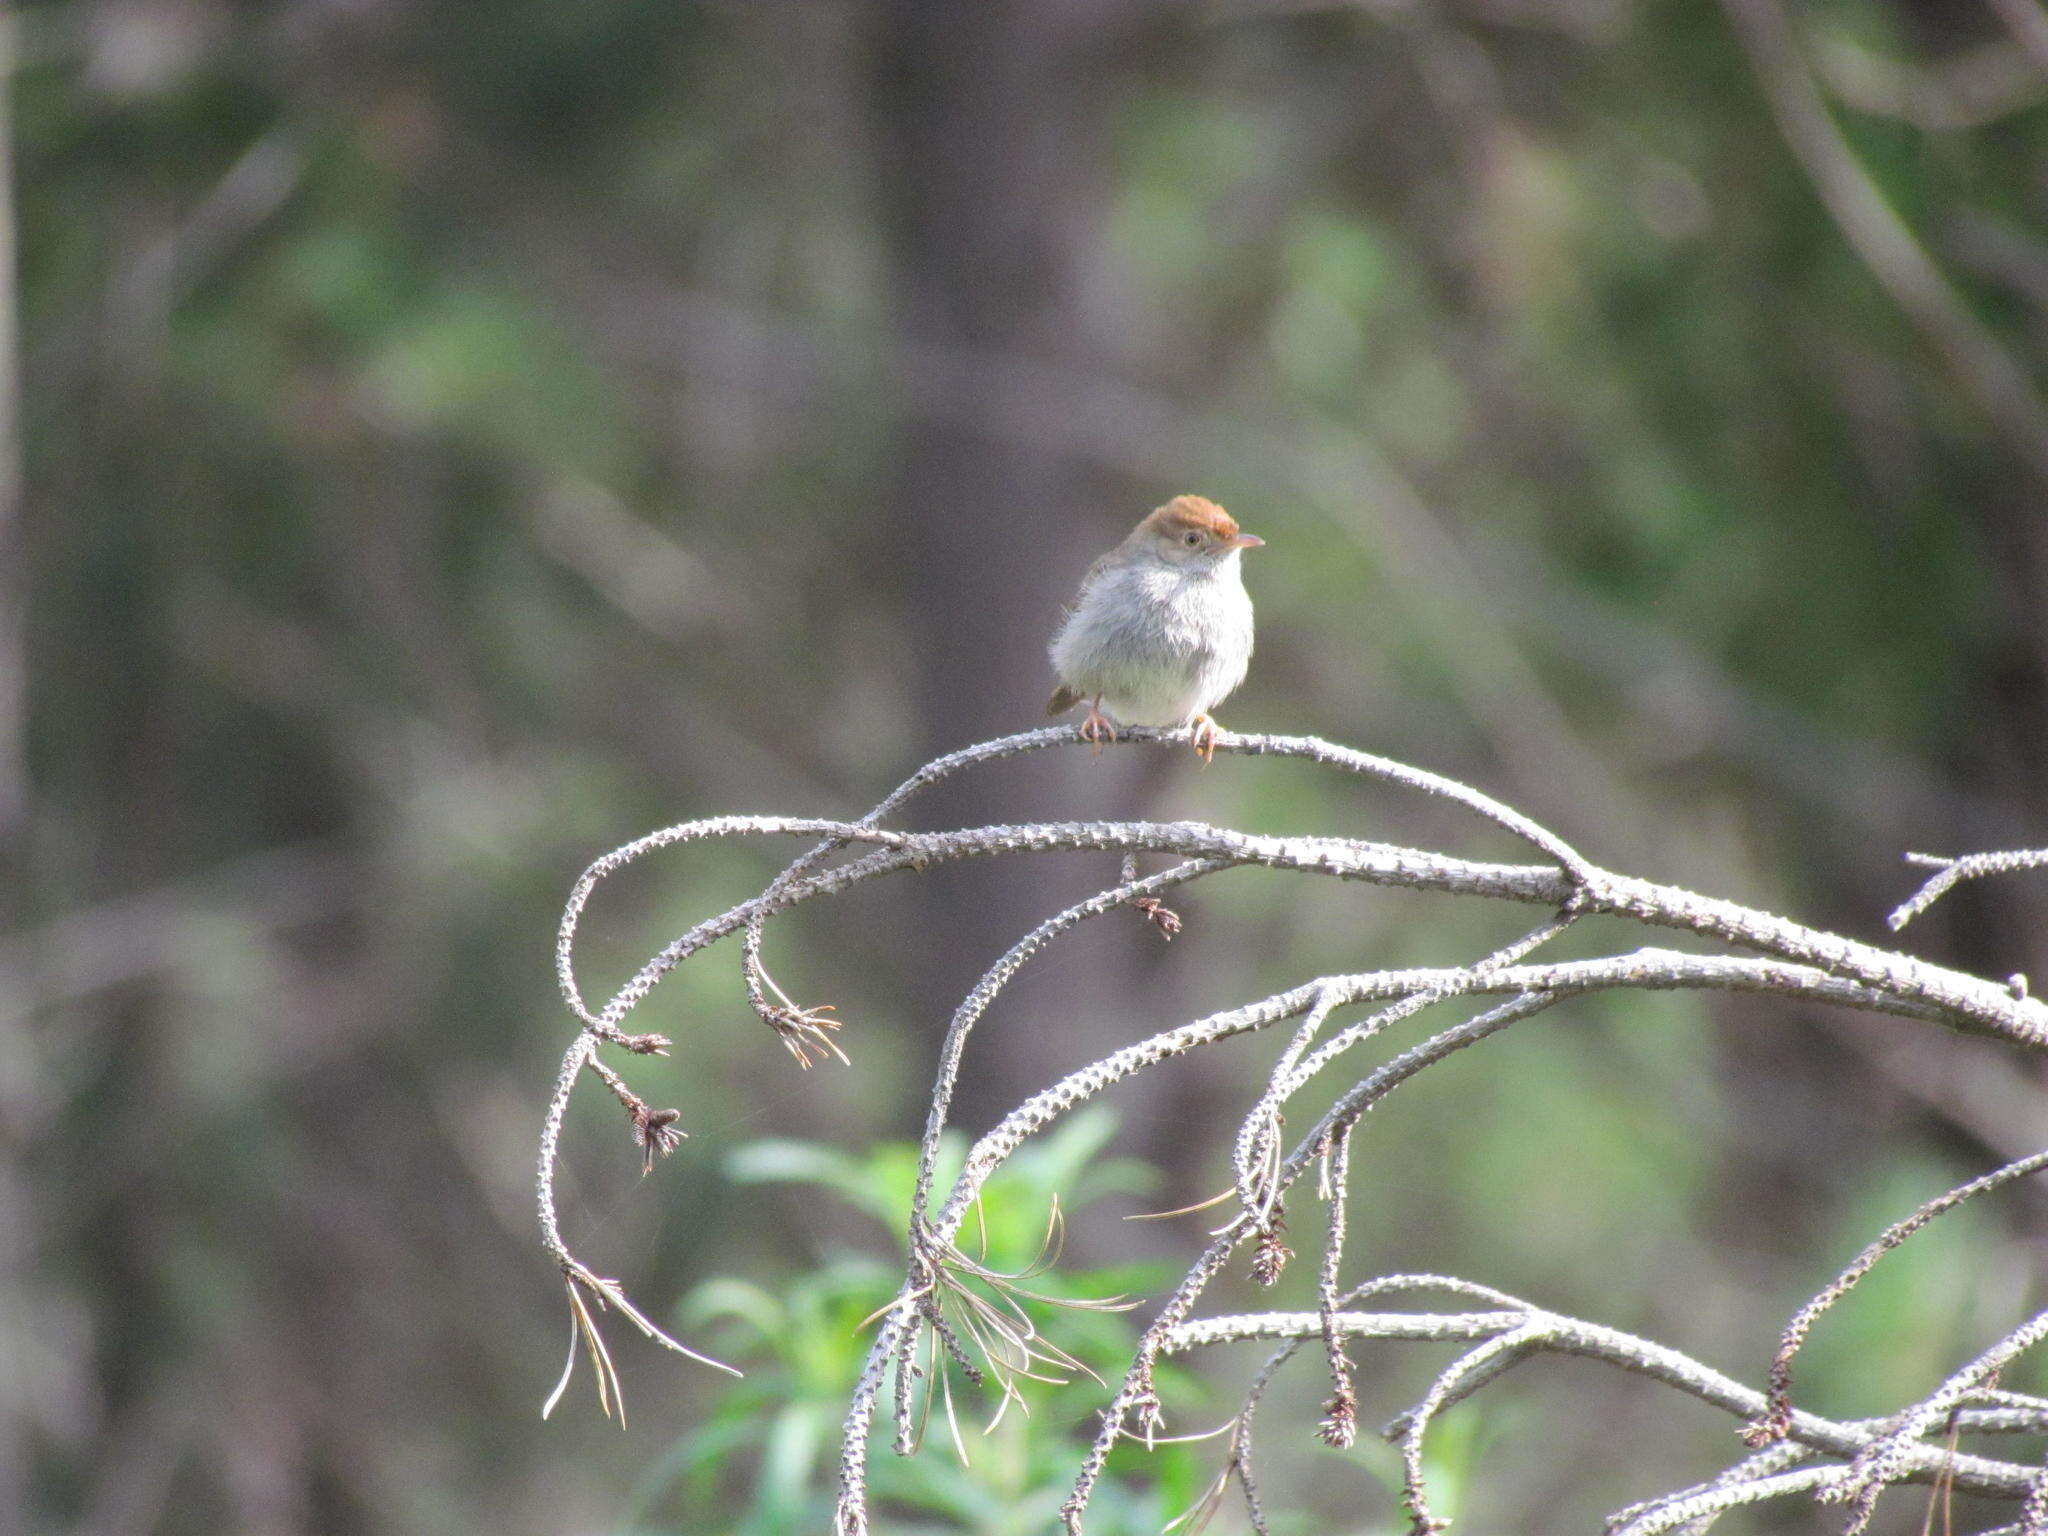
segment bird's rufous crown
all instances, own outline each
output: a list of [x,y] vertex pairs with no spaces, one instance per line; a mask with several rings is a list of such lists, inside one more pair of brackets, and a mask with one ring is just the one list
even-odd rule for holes
[[1148,515],[1140,528],[1159,531],[1174,539],[1190,530],[1199,531],[1218,541],[1227,541],[1239,536],[1239,525],[1221,506],[1203,497],[1192,494],[1177,496]]

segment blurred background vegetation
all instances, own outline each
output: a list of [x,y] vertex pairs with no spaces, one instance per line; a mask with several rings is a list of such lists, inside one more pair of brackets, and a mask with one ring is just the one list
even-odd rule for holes
[[[0,1512],[0,1528],[77,1532],[816,1531],[833,1424],[901,1238],[848,1190],[897,1190],[953,998],[1027,923],[1111,872],[1083,856],[897,881],[771,931],[771,964],[803,1001],[838,1004],[853,1065],[800,1073],[744,1009],[732,954],[687,967],[638,1016],[680,1046],[633,1077],[693,1138],[644,1183],[610,1105],[586,1095],[571,1123],[568,1239],[660,1316],[753,1372],[743,1386],[618,1340],[633,1419],[622,1435],[581,1388],[540,1423],[564,1339],[560,1287],[536,1240],[530,1176],[541,1103],[569,1029],[549,972],[557,905],[590,857],[655,825],[721,812],[858,813],[929,755],[1038,721],[1047,634],[1089,560],[1173,492],[1213,495],[1271,544],[1250,561],[1260,652],[1227,726],[1319,734],[1475,781],[1617,867],[1869,936],[1915,880],[1900,852],[2039,844],[2048,794],[2048,23],[2034,0],[872,0],[79,1],[10,8],[5,34],[17,275],[0,354]],[[1444,1269],[1669,1342],[1755,1381],[1786,1315],[1878,1228],[1945,1186],[2039,1145],[2036,1066],[1923,1028],[1761,1002],[1634,998],[1580,1003],[1443,1067],[1371,1119],[1354,1152],[1359,1272]],[[970,1053],[966,1128],[1118,1041],[1317,972],[1464,958],[1526,916],[1246,873],[1198,888],[1170,950],[1137,920],[1093,924],[1009,993]],[[1446,1420],[1445,1503],[1474,1530],[1558,1532],[1723,1464],[1731,1426],[1646,1386],[1552,1363]],[[2043,1201],[2023,1187],[1931,1234],[1821,1329],[1801,1388],[1831,1412],[1889,1407],[2039,1302]],[[1222,1140],[1278,1040],[1166,1070],[1019,1185],[998,1241],[1036,1232],[1056,1172],[1096,1167],[1064,1264],[1145,1295],[1202,1224],[1117,1221],[1221,1186]],[[1496,848],[1462,822],[1295,766],[1079,750],[994,768],[933,797],[927,823],[1145,813]],[[904,1530],[1033,1531],[1098,1397],[1078,1387],[1009,1422],[964,1475],[936,1443],[895,1485]],[[727,846],[651,860],[606,887],[583,954],[590,991],[761,882],[794,847]],[[1311,1531],[1400,1530],[1383,1448],[1319,1449],[1309,1360],[1267,1426],[1269,1502]],[[1910,935],[1920,951],[1992,975],[2043,968],[2048,881],[1965,888]],[[1150,1530],[1200,1488],[1214,1447],[1130,1460],[1100,1528]],[[1368,1424],[1399,1408],[1429,1359],[1364,1351]],[[1250,1354],[1168,1402],[1179,1430],[1222,1419]],[[1830,1530],[1832,1515],[1789,1507],[1739,1529]]]

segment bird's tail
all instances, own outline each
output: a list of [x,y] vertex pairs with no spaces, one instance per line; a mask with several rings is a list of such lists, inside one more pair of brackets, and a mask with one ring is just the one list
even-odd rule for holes
[[1046,713],[1050,716],[1061,714],[1080,702],[1080,696],[1067,686],[1061,684],[1053,693],[1048,703]]

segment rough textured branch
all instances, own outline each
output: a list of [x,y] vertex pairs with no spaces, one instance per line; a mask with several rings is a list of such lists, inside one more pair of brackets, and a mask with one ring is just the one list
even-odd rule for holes
[[[867,1448],[892,1371],[899,1450],[915,1449],[919,1391],[952,1395],[955,1372],[1014,1401],[1023,1370],[1069,1360],[1010,1277],[965,1259],[955,1242],[973,1204],[1020,1147],[1139,1072],[1280,1024],[1293,1030],[1265,1079],[1214,1138],[1232,1149],[1236,1205],[1143,1329],[1062,1512],[1077,1533],[1112,1446],[1128,1435],[1155,1440],[1165,1415],[1153,1368],[1164,1354],[1237,1338],[1283,1339],[1231,1423],[1226,1460],[1201,1507],[1239,1485],[1255,1530],[1267,1529],[1254,1469],[1254,1413],[1268,1384],[1304,1340],[1321,1341],[1332,1383],[1322,1434],[1340,1445],[1355,1435],[1362,1392],[1343,1346],[1365,1336],[1467,1345],[1388,1431],[1402,1445],[1407,1500],[1417,1529],[1435,1528],[1422,1475],[1424,1442],[1438,1418],[1536,1352],[1597,1358],[1771,1427],[1776,1436],[1704,1483],[1655,1495],[1614,1516],[1616,1530],[1697,1532],[1736,1505],[1798,1494],[1847,1501],[1862,1519],[1884,1486],[1946,1474],[1971,1493],[2025,1502],[2030,1533],[2048,1496],[2039,1468],[1953,1451],[1926,1438],[1953,1423],[1981,1433],[2048,1429],[2048,1405],[1988,1385],[1997,1368],[2048,1333],[2040,1317],[1952,1373],[1937,1392],[1881,1421],[1836,1422],[1791,1408],[1788,1360],[1807,1324],[1886,1250],[1940,1211],[2048,1160],[2046,1153],[1952,1191],[1879,1239],[1794,1325],[1767,1394],[1649,1340],[1547,1312],[1468,1279],[1395,1274],[1346,1283],[1357,1243],[1346,1236],[1345,1198],[1375,1175],[1365,1116],[1390,1095],[1452,1055],[1591,992],[1681,990],[1816,1002],[1987,1036],[2028,1052],[2048,1049],[2048,1007],[2004,985],[1738,905],[1598,868],[1558,835],[1466,785],[1309,737],[1217,735],[1218,753],[1291,760],[1459,805],[1537,853],[1538,863],[1502,863],[1391,842],[1315,835],[1254,834],[1192,821],[1064,821],[920,831],[885,825],[925,788],[990,761],[1081,745],[1072,729],[1047,729],[976,745],[926,764],[862,817],[730,816],[683,823],[648,834],[593,862],[572,888],[556,939],[559,988],[575,1024],[543,1119],[537,1185],[543,1242],[567,1285],[574,1341],[590,1356],[606,1412],[621,1386],[595,1319],[607,1307],[687,1354],[566,1248],[555,1204],[561,1133],[576,1085],[594,1075],[627,1110],[631,1147],[644,1168],[680,1134],[673,1112],[652,1110],[600,1051],[661,1052],[668,1035],[624,1029],[666,976],[717,941],[738,932],[748,1000],[802,1063],[841,1049],[825,1007],[798,1007],[769,976],[762,955],[768,923],[800,906],[938,863],[1048,853],[1118,854],[1120,877],[1021,935],[962,998],[938,1051],[899,1292],[882,1314],[843,1424],[837,1529],[867,1531]],[[1364,968],[1315,976],[1129,1042],[1037,1091],[976,1140],[950,1189],[936,1190],[938,1151],[973,1039],[1008,985],[1082,924],[1131,904],[1155,908],[1159,894],[1250,867],[1548,909],[1523,938],[1454,966]],[[752,897],[685,929],[592,1008],[574,965],[578,928],[602,880],[633,861],[702,840],[797,837],[810,845]],[[1261,1281],[1278,1276],[1289,1193],[1313,1169],[1328,1215],[1294,1235],[1316,1245],[1317,1310],[1198,1319],[1209,1284],[1243,1250]],[[1695,937],[1716,953],[1644,945],[1586,958],[1546,961],[1537,951],[1596,912]],[[2048,862],[2048,852],[1949,860],[1903,913],[1910,917],[1962,878]],[[1361,1299],[1420,1286],[1447,1290],[1484,1308],[1464,1313],[1363,1313]],[[1289,1148],[1281,1137],[1288,1105],[1312,1085],[1330,1107]],[[1187,731],[1129,731],[1118,750],[1185,743]],[[1173,856],[1172,868],[1138,879],[1138,854]],[[1413,1020],[1418,1035],[1370,1060],[1370,1051]]]

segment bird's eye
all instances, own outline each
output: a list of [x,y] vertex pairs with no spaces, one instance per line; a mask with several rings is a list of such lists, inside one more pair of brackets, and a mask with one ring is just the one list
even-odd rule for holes
[[1202,535],[1197,531],[1190,531],[1184,535],[1183,542],[1190,547],[1199,547],[1202,542]]

